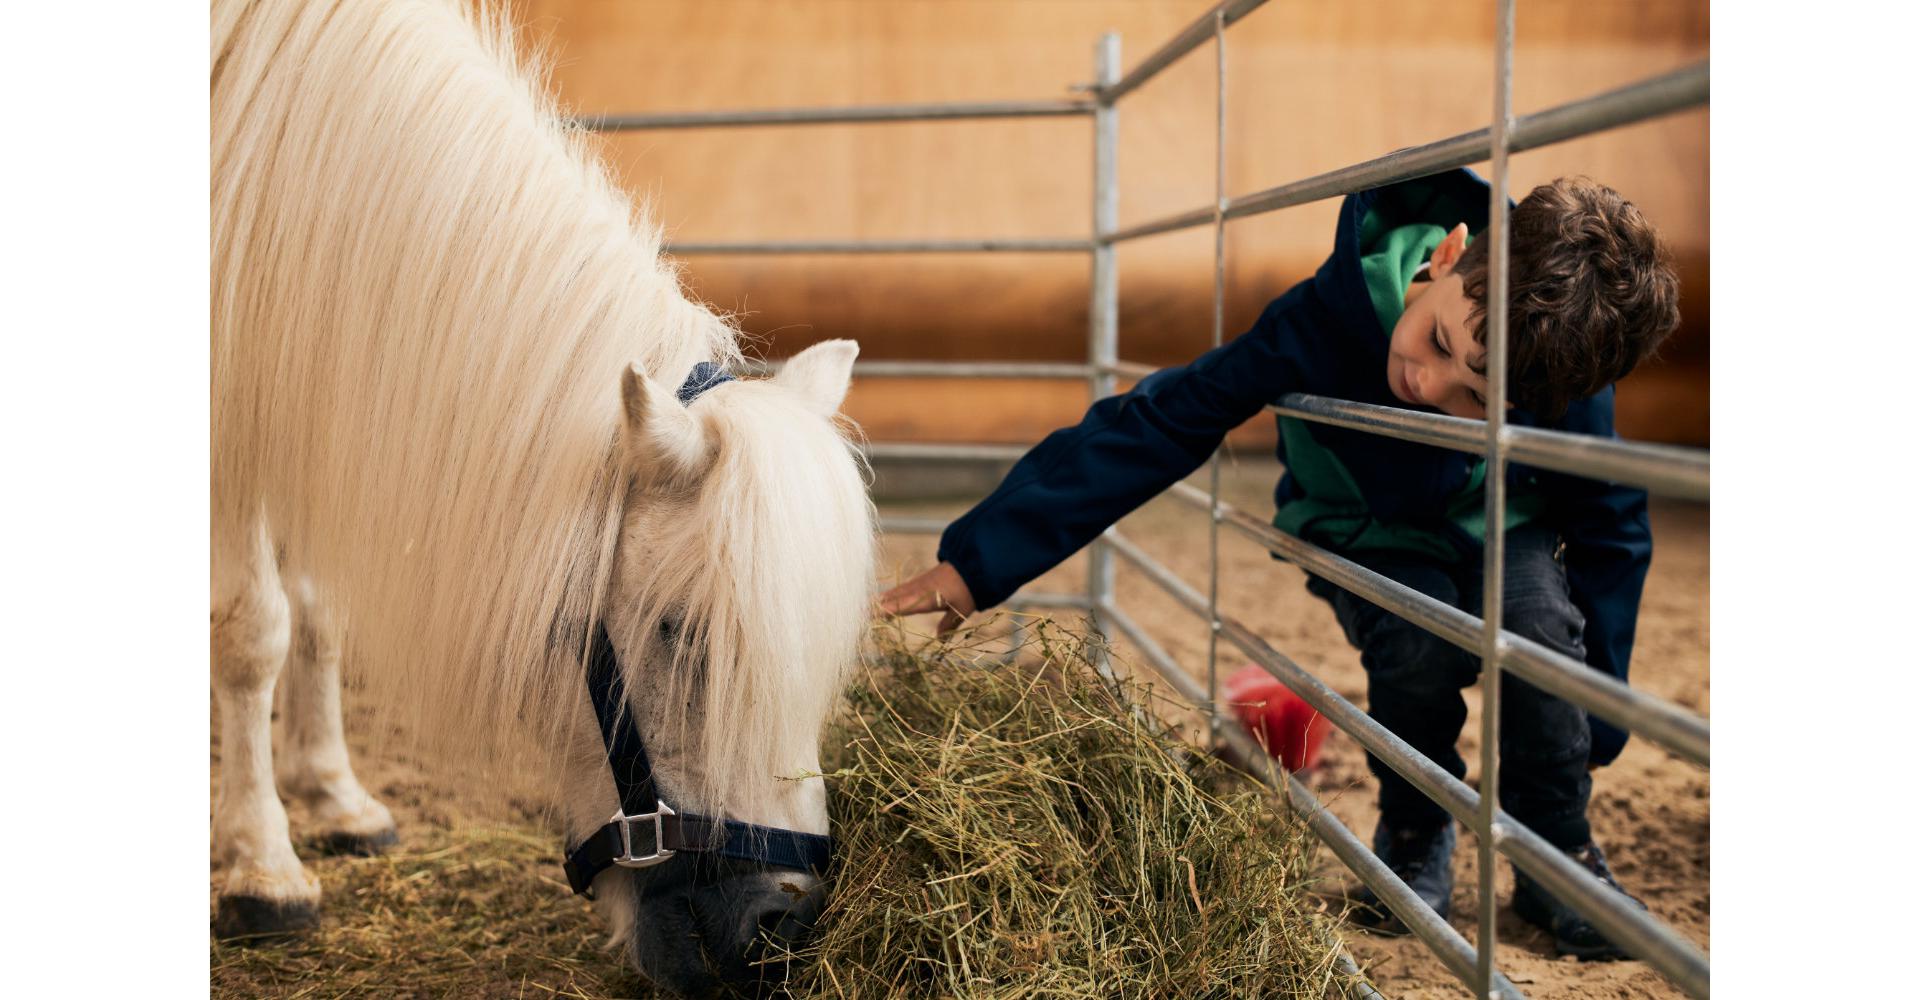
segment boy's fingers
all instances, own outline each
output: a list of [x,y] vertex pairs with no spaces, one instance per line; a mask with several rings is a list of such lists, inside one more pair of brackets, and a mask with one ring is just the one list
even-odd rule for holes
[[908,616],[937,611],[944,612],[938,631],[945,633],[957,627],[972,610],[971,598],[963,581],[950,565],[943,563],[883,593],[876,602],[876,614]]
[[881,615],[912,615],[938,610],[943,606],[938,600],[937,594],[914,579],[885,592],[879,599],[878,610]]

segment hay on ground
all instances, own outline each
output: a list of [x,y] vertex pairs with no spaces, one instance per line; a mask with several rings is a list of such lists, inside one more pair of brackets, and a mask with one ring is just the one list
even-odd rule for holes
[[[1310,836],[1257,783],[1184,743],[1163,719],[1187,711],[1143,685],[1101,676],[1084,636],[1040,619],[1013,664],[997,663],[971,631],[951,643],[914,645],[893,628],[876,629],[876,656],[858,677],[825,743],[836,847],[834,894],[815,938],[799,956],[791,992],[798,997],[1325,997],[1340,980],[1319,899],[1310,893]],[[384,857],[308,859],[325,886],[323,926],[305,939],[256,947],[212,944],[213,996],[563,996],[587,998],[651,995],[617,952],[603,949],[604,929],[558,875],[555,834],[535,828],[425,830],[408,828],[403,848]]]
[[210,996],[219,998],[380,996],[414,998],[469,997],[574,997],[583,1000],[651,995],[617,952],[602,948],[606,935],[587,903],[571,894],[555,862],[557,835],[536,827],[470,827],[454,830],[404,828],[402,846],[378,857],[303,857],[303,863],[323,880],[322,923],[315,931],[290,941],[211,943]]

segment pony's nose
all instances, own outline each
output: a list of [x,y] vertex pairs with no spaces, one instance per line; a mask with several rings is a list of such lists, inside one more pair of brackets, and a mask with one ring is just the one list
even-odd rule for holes
[[745,956],[750,961],[777,958],[784,952],[799,949],[811,934],[826,901],[826,886],[818,879],[806,873],[766,873],[744,902],[741,915]]
[[728,878],[717,884],[696,890],[693,901],[711,971],[736,992],[759,996],[778,992],[789,973],[788,955],[803,948],[826,904],[827,888],[818,878],[800,872],[757,871]]

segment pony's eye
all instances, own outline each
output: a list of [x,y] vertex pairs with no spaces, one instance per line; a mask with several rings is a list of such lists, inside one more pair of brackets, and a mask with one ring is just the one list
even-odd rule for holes
[[680,634],[680,623],[674,616],[662,616],[657,626],[657,638],[663,644],[670,645],[677,642]]

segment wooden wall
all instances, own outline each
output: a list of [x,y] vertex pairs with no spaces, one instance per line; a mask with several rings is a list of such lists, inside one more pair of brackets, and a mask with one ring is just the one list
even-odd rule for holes
[[[1090,77],[1094,42],[1103,30],[1119,30],[1128,67],[1211,6],[1202,0],[767,0],[518,0],[528,41],[548,51],[556,92],[578,113],[1056,98]],[[679,240],[1087,235],[1090,225],[1090,123],[1072,120],[711,129],[607,136],[600,144],[621,177]],[[1491,5],[1481,0],[1274,0],[1228,32],[1228,193],[1244,194],[1389,151],[1484,126],[1491,110]],[[1088,268],[1084,255],[686,258],[687,278],[694,293],[731,312],[778,358],[824,336],[857,337],[867,358],[1081,359],[1085,352]],[[1567,173],[1586,173],[1621,189],[1659,224],[1682,266],[1685,326],[1658,362],[1621,385],[1620,428],[1631,437],[1700,444],[1708,443],[1708,111],[1700,110],[1514,157],[1515,192]],[[1616,86],[1707,57],[1707,4],[1661,0],[1528,0],[1519,13],[1514,102],[1522,113]],[[1207,205],[1213,196],[1214,54],[1206,45],[1121,104],[1122,225]],[[848,404],[874,439],[1026,441],[1076,417],[1086,402],[1082,383],[906,383],[866,380]],[[1153,363],[1178,363],[1207,347],[1212,281],[1209,228],[1131,243],[1120,251],[1122,357]],[[1227,336],[1244,329],[1267,301],[1312,271],[1330,247],[1335,201],[1229,224]],[[1270,438],[1270,425],[1257,421],[1248,439]]]

